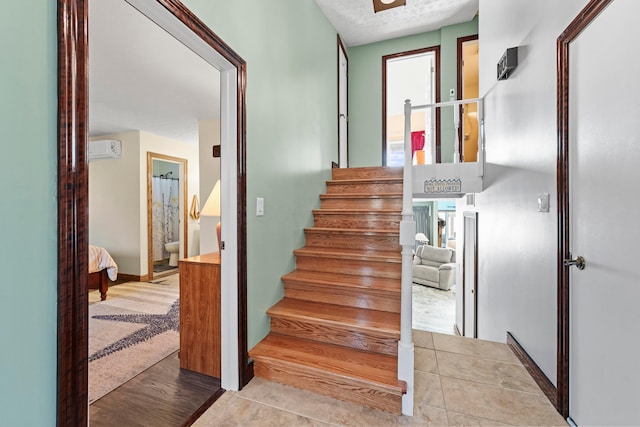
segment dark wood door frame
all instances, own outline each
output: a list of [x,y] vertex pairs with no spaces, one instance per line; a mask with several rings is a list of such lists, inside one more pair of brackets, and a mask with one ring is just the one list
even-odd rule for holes
[[570,257],[570,224],[569,183],[569,59],[570,45],[582,32],[613,0],[591,0],[557,39],[557,124],[558,128],[557,183],[558,229],[557,274],[557,316],[558,320],[557,341],[557,395],[556,408],[565,418],[569,416],[569,351],[570,317],[569,268],[563,265],[563,260]]
[[[58,274],[57,375],[57,426],[86,426],[88,422],[88,303],[87,297],[88,261],[88,173],[86,151],[88,132],[88,0],[58,0],[58,240]],[[234,66],[237,70],[237,204],[238,311],[239,367],[240,388],[251,379],[252,367],[248,361],[246,293],[247,274],[246,235],[246,62],[178,0],[155,0]]]
[[[387,62],[392,59],[415,55],[430,52],[435,52],[435,103],[440,102],[440,45],[429,47],[382,56],[382,165],[385,166],[387,165],[387,100]],[[436,133],[436,157],[435,162],[439,164],[441,157],[440,122],[440,109],[436,109],[436,121],[435,125]]]

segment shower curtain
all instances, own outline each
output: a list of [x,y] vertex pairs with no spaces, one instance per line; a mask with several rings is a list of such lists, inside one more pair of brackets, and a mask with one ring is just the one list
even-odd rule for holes
[[152,199],[153,241],[153,260],[156,261],[168,258],[169,256],[164,247],[165,243],[171,242],[179,240],[179,180],[170,178],[158,177],[152,177]]

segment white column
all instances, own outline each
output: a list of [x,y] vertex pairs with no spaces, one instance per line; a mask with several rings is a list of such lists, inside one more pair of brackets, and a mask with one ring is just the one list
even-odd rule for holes
[[411,105],[410,100],[405,100],[405,153],[403,177],[403,200],[402,219],[400,225],[400,243],[402,247],[401,309],[400,339],[398,349],[398,378],[406,382],[407,391],[402,400],[402,413],[409,416],[413,416],[414,382],[414,346],[412,340],[412,260],[416,229],[412,205],[412,163],[411,140]]

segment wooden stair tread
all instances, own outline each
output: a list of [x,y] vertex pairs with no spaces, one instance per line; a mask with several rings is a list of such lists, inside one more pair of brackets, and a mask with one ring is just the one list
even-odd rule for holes
[[312,214],[335,215],[346,215],[350,214],[363,215],[370,215],[374,216],[381,215],[401,215],[401,209],[380,209],[373,211],[369,209],[359,209],[355,208],[351,209],[334,209],[327,208],[323,209],[316,209],[312,210]]
[[321,200],[326,199],[342,199],[346,198],[357,199],[397,199],[403,197],[402,193],[396,192],[391,193],[377,193],[373,194],[369,193],[337,193],[321,194],[320,197]]
[[304,228],[305,233],[312,234],[323,234],[327,233],[332,234],[345,234],[368,235],[378,235],[395,236],[399,236],[399,228],[389,229],[385,229],[347,228],[349,229],[341,228],[335,228],[313,227],[311,228]]
[[358,168],[338,168],[332,169],[332,177],[334,180],[358,178],[381,177],[381,176],[388,177],[403,177],[403,167],[360,167]]
[[326,181],[327,185],[338,184],[338,185],[345,184],[357,184],[390,183],[399,183],[403,182],[403,177],[402,176],[398,177],[382,177],[360,178],[338,179],[339,180],[334,179]]
[[295,270],[281,277],[284,282],[290,281],[305,282],[311,284],[317,284],[329,286],[335,286],[335,285],[347,287],[388,292],[395,292],[400,293],[400,280],[368,276],[340,274],[334,273],[299,270]]
[[255,361],[267,363],[288,364],[294,366],[301,366],[310,371],[329,373],[347,380],[354,380],[401,396],[406,390],[406,385],[397,378],[397,358],[393,356],[368,352],[340,346],[281,335],[271,333],[248,352]]
[[303,319],[335,326],[344,329],[357,330],[375,329],[376,332],[399,337],[400,317],[398,313],[394,313],[325,303],[288,298],[284,298],[266,311],[268,315],[289,318]]
[[319,258],[333,258],[354,260],[377,261],[395,263],[401,263],[401,251],[363,251],[362,249],[332,248],[326,248],[304,247],[294,250],[294,255],[299,256],[315,256]]

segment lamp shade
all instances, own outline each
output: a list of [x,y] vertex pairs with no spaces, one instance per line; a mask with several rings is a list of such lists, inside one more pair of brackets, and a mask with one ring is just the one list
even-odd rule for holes
[[430,241],[424,233],[417,233],[415,237],[415,240],[422,243],[427,243]]
[[203,208],[200,213],[201,216],[221,216],[221,201],[220,180],[218,180],[215,185],[212,191],[207,199],[205,204]]

